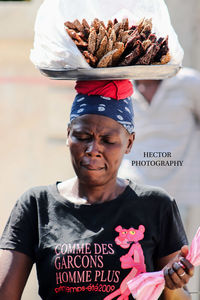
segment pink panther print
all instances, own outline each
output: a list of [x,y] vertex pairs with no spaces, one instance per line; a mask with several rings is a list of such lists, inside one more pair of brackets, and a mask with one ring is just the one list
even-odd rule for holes
[[103,299],[105,300],[109,300],[113,299],[118,296],[118,300],[129,300],[130,291],[126,283],[134,277],[141,273],[146,272],[146,266],[144,260],[144,256],[142,248],[138,242],[144,238],[145,227],[141,224],[138,229],[131,228],[127,229],[122,228],[122,226],[118,226],[114,229],[120,234],[115,238],[115,243],[124,249],[130,248],[127,254],[120,257],[121,267],[123,269],[127,269],[131,268],[130,272],[121,283],[120,288]]

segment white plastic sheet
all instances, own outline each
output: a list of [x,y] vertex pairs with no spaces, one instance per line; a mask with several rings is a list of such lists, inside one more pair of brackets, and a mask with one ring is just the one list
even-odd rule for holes
[[172,26],[167,8],[165,4],[164,0],[114,0],[45,0],[38,11],[35,26],[35,32],[34,47],[31,51],[30,60],[39,68],[59,69],[66,68],[70,68],[74,69],[81,68],[90,68],[81,53],[66,32],[64,28],[64,22],[79,19],[80,21],[84,18],[90,23],[94,18],[98,18],[106,23],[109,19],[113,20],[116,17],[120,22],[124,17],[128,17],[131,25],[137,23],[144,18],[152,18],[153,26],[152,32],[154,32],[158,38],[169,36],[169,46],[171,58],[170,64],[174,64],[181,65],[183,58],[183,50],[179,42],[176,34]]

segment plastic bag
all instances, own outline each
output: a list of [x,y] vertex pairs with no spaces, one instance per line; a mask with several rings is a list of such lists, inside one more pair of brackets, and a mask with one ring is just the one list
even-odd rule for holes
[[77,19],[81,21],[84,17],[90,24],[94,18],[98,18],[106,23],[109,19],[114,20],[116,17],[120,22],[124,17],[128,17],[130,25],[137,24],[142,18],[152,18],[153,27],[152,31],[156,34],[157,38],[169,36],[169,49],[171,57],[171,60],[169,64],[176,64],[181,65],[183,58],[183,50],[179,42],[176,34],[171,24],[168,10],[165,4],[164,0],[128,0],[124,1],[120,0],[111,1],[107,0],[45,0],[38,11],[36,19],[35,28],[34,49],[31,50],[30,58],[34,65],[40,68],[58,69],[69,68],[75,69],[80,68],[91,68],[85,60],[81,53],[68,35],[64,28],[64,22],[69,21],[73,21]]

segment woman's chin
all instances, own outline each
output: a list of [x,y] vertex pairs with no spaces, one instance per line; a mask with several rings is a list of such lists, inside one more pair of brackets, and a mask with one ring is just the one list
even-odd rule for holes
[[103,185],[107,182],[106,177],[105,170],[101,170],[99,171],[93,171],[83,172],[80,177],[80,173],[78,177],[80,182],[83,184],[83,183],[88,186],[96,186]]

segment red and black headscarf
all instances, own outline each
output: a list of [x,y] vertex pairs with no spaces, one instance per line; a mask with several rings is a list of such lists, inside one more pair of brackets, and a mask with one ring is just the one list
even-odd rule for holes
[[78,93],[76,96],[71,109],[70,118],[70,122],[76,118],[82,115],[89,114],[93,114],[102,115],[113,119],[119,123],[126,128],[129,133],[134,133],[134,115],[131,96],[133,92],[133,88],[131,82],[128,80],[123,80],[107,81],[81,81],[77,82],[75,88]]

